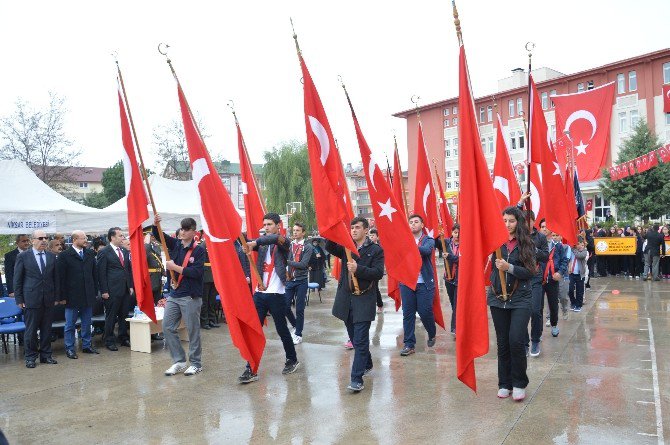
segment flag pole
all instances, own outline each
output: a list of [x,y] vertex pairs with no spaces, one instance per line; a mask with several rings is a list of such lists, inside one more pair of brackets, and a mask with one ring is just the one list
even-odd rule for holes
[[399,160],[397,141],[396,135],[394,133],[394,163],[397,161],[399,165],[397,166],[401,176],[400,181],[401,190],[402,194],[402,203],[404,207],[406,216],[409,214],[408,210],[408,206],[406,198],[406,194],[403,177],[402,176],[402,169]]
[[[531,148],[530,139],[528,138],[529,132],[526,126],[526,122],[522,114],[522,118],[524,122],[524,129],[526,134],[527,154],[527,169],[528,173],[527,178],[527,193],[530,197],[531,189],[531,175],[532,169]],[[527,90],[528,96],[528,109],[530,110],[532,99],[531,77],[532,65],[532,52],[535,46],[533,42],[526,42],[525,48],[528,52],[528,86]],[[527,208],[527,218],[530,232],[532,232],[532,226],[530,221],[531,207],[529,202]]]
[[[123,98],[126,108],[135,145],[138,155],[143,178],[148,194],[154,215],[156,215],[157,211],[150,184],[148,180],[148,176],[145,167],[142,154],[138,140],[130,107],[126,92],[123,78],[118,61],[115,59],[119,81],[121,87]],[[169,251],[167,247],[164,234],[160,222],[157,223],[157,228],[161,245],[165,254],[166,261],[170,261]],[[174,285],[176,283],[176,279],[174,271],[170,270],[171,281]]]
[[393,184],[393,179],[389,161],[387,153],[385,152],[386,161],[387,165],[387,173],[390,183],[391,187]]
[[[246,246],[247,241],[242,232],[240,233],[238,239],[241,244],[251,266],[250,268],[260,290],[265,290],[265,286],[258,270],[251,251]],[[256,190],[260,193],[249,157],[245,142],[243,136],[241,136],[245,159],[250,168],[251,172],[251,179],[253,182]],[[231,110],[237,128],[239,129],[239,122],[235,111],[233,102],[229,100],[228,106]],[[264,202],[261,198],[261,204]],[[266,210],[263,208],[264,214]]]
[[[443,254],[443,260],[447,278],[450,282],[452,280],[452,276],[447,259],[445,236],[446,236],[444,231],[445,227],[440,215],[440,211],[437,212],[439,227],[440,225],[441,242]],[[434,165],[435,175],[436,180],[440,186],[437,190],[443,190],[440,184],[440,180],[437,169],[437,163],[435,158],[431,158]],[[440,199],[445,200],[445,196],[440,196]],[[446,208],[446,201],[445,206]]]

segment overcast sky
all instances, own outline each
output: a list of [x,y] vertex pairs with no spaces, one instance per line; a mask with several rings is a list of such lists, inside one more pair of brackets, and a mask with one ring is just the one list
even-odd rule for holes
[[[67,98],[67,133],[83,151],[82,164],[106,167],[122,158],[115,71],[111,51],[117,51],[143,153],[150,167],[155,161],[152,133],[156,126],[179,116],[175,85],[164,58],[155,50],[159,41],[171,44],[170,55],[193,110],[201,116],[211,137],[208,142],[209,150],[236,163],[237,151],[234,123],[226,103],[233,98],[252,160],[262,162],[262,153],[285,140],[305,140],[302,87],[289,19],[293,17],[303,54],[322,99],[345,162],[360,162],[351,116],[336,76],[343,75],[369,145],[379,160],[392,151],[394,130],[397,134],[404,169],[407,160],[404,120],[391,117],[392,113],[413,107],[410,98],[416,93],[425,104],[457,95],[458,49],[449,1],[336,1],[160,2],[123,0],[114,2],[54,1],[1,2],[0,9],[0,116],[10,114],[18,96],[37,106],[45,106],[50,90]],[[670,46],[667,35],[670,0],[632,2],[627,0],[594,1],[566,0],[559,2],[515,0],[505,1],[461,0],[458,4],[475,96],[496,92],[497,80],[508,76],[512,68],[526,66],[525,42],[535,42],[534,67],[547,66],[567,74]]]

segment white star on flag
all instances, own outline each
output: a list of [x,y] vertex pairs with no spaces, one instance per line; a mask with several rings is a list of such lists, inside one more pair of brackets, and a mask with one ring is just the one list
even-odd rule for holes
[[389,220],[392,221],[392,214],[398,211],[396,209],[392,207],[391,203],[391,199],[390,198],[384,203],[378,202],[379,207],[380,205],[381,211],[379,215],[380,218],[384,216],[388,217]]
[[559,164],[557,162],[553,161],[552,161],[556,169],[553,175],[559,175],[561,174]]
[[577,154],[586,154],[586,149],[588,146],[588,144],[584,144],[583,141],[580,141],[580,145],[575,146],[576,151],[577,149]]

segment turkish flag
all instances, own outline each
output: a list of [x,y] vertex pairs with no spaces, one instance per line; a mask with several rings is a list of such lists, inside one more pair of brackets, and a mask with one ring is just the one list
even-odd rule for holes
[[670,144],[666,144],[666,145],[662,147],[657,150],[659,156],[661,160],[661,162],[666,163],[670,162]]
[[615,181],[619,179],[617,170],[614,166],[609,168],[610,178],[613,181]]
[[610,124],[615,90],[614,82],[580,93],[552,96],[555,107],[557,134],[563,135],[565,130],[569,130],[569,138],[572,144],[566,144],[558,147],[557,157],[561,167],[565,168],[565,150],[569,149],[574,151],[575,160],[580,181],[588,181],[600,178],[602,168],[606,163],[609,150],[609,142]]
[[577,233],[577,224],[576,222],[579,217],[579,213],[577,209],[576,192],[575,193],[574,181],[569,179],[571,176],[569,167],[566,167],[564,184],[565,190],[566,199],[568,203],[568,208],[570,215],[570,220],[573,221],[573,230]]
[[438,202],[438,211],[442,224],[441,229],[442,229],[441,233],[445,238],[449,238],[453,229],[454,223],[453,219],[451,215],[447,206],[446,200],[445,193],[443,189],[441,181],[439,177],[436,172],[436,179],[438,186],[439,195]]
[[626,164],[626,168],[629,170],[630,174],[630,175],[634,175],[637,173],[635,169],[635,162],[633,161],[628,161]]
[[124,151],[123,159],[125,184],[126,190],[132,273],[134,284],[134,290],[139,308],[145,314],[155,323],[157,323],[153,298],[152,287],[148,269],[147,258],[142,227],[144,222],[149,218],[147,207],[148,201],[136,159],[133,140],[124,102],[120,90],[118,94],[120,113],[122,140]]
[[[238,153],[240,161],[241,184],[241,188],[243,195],[246,226],[247,237],[251,239],[257,238],[261,229],[263,228],[263,216],[267,213],[263,199],[253,169],[239,124],[235,118],[238,137]],[[256,289],[258,285],[255,274],[251,274],[252,285],[252,289]],[[257,258],[258,252],[251,252],[254,265]]]
[[545,218],[546,211],[544,203],[544,190],[541,166],[541,163],[531,163],[529,166],[529,171],[531,195],[530,200],[530,207],[533,211],[535,215],[535,227],[539,228],[540,221]]
[[[403,178],[397,145],[396,143],[394,150],[394,163],[392,181],[392,190],[395,198],[400,207],[398,210],[402,215],[403,220],[407,220],[405,196],[403,184]],[[396,312],[401,306],[401,297],[399,285],[399,281],[389,275],[387,277],[387,290],[388,296],[394,300]]]
[[662,89],[663,99],[664,109],[664,113],[670,113],[670,84],[665,84],[667,85],[663,85]]
[[[337,149],[336,153],[337,157],[338,175],[338,183],[342,186],[343,192],[342,196],[345,205],[345,209],[347,213],[347,217],[350,222],[354,217],[353,208],[351,198],[339,152]],[[331,274],[335,280],[339,280],[341,273],[341,268],[342,264],[339,257],[334,257],[333,266],[331,269]]]
[[566,189],[561,174],[561,169],[557,161],[555,153],[552,149],[548,129],[535,83],[531,75],[529,80],[531,87],[531,95],[529,129],[529,142],[531,152],[539,152],[541,156],[542,185],[543,191],[542,201],[544,208],[544,215],[547,227],[551,230],[559,234],[568,241],[569,245],[575,245],[577,240],[575,226],[576,217],[572,218],[575,210],[573,190],[572,197],[568,202],[565,191]]
[[626,163],[623,164],[619,165],[616,166],[616,167],[618,179],[622,179],[628,177],[630,174],[628,167]]
[[488,320],[483,271],[490,254],[508,239],[508,232],[502,222],[502,217],[481,145],[479,129],[475,114],[473,96],[471,90],[464,47],[461,44],[459,62],[459,116],[458,129],[460,149],[459,157],[460,183],[459,199],[460,243],[459,276],[466,278],[460,280],[457,289],[457,328],[456,343],[457,375],[459,379],[476,392],[475,358],[485,355],[489,349]]
[[654,150],[646,155],[648,165],[647,169],[650,169],[655,167],[658,166],[658,159],[656,155],[656,150]]
[[[431,170],[426,152],[421,123],[419,123],[418,134],[417,161],[415,188],[414,209],[413,213],[420,215],[424,222],[424,230],[428,236],[435,238],[439,225],[436,195],[432,179]],[[436,323],[444,329],[445,329],[439,294],[439,285],[435,257],[433,256],[431,260],[433,266],[435,287],[433,305],[433,311]]]
[[347,98],[351,110],[369,193],[376,224],[380,237],[383,241],[384,256],[388,275],[393,277],[413,290],[416,288],[416,282],[421,270],[422,260],[417,248],[414,237],[404,217],[404,212],[400,211],[400,205],[395,198],[378,164],[372,159],[370,149],[364,138],[352,105],[347,94]]
[[340,174],[341,164],[327,117],[318,93],[303,58],[299,56],[304,84],[304,107],[308,149],[317,226],[321,236],[334,242],[353,252],[358,251],[350,235],[350,219],[345,202],[346,197]]
[[260,321],[234,245],[235,241],[241,233],[242,221],[216,170],[206,147],[198,131],[181,86],[178,83],[178,93],[185,134],[192,170],[193,180],[197,185],[201,210],[200,216],[206,239],[208,253],[215,285],[220,295],[232,342],[239,350],[242,357],[248,361],[253,372],[257,372],[266,342]]
[[519,201],[521,197],[521,191],[514,172],[502,131],[502,122],[499,114],[497,114],[497,123],[498,121],[496,140],[496,154],[493,172],[493,186],[496,191],[496,197],[501,211],[511,205],[516,205]]

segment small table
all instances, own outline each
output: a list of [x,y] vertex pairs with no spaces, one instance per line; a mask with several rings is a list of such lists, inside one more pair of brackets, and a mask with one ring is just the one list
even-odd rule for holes
[[[163,318],[162,310],[157,315],[157,323],[153,323],[149,318],[126,318],[130,325],[130,341],[131,345],[130,349],[133,351],[148,353],[152,353],[151,344],[151,335],[158,333],[163,332],[162,322]],[[179,337],[181,341],[189,341],[187,330],[183,319],[181,319],[178,329]]]

